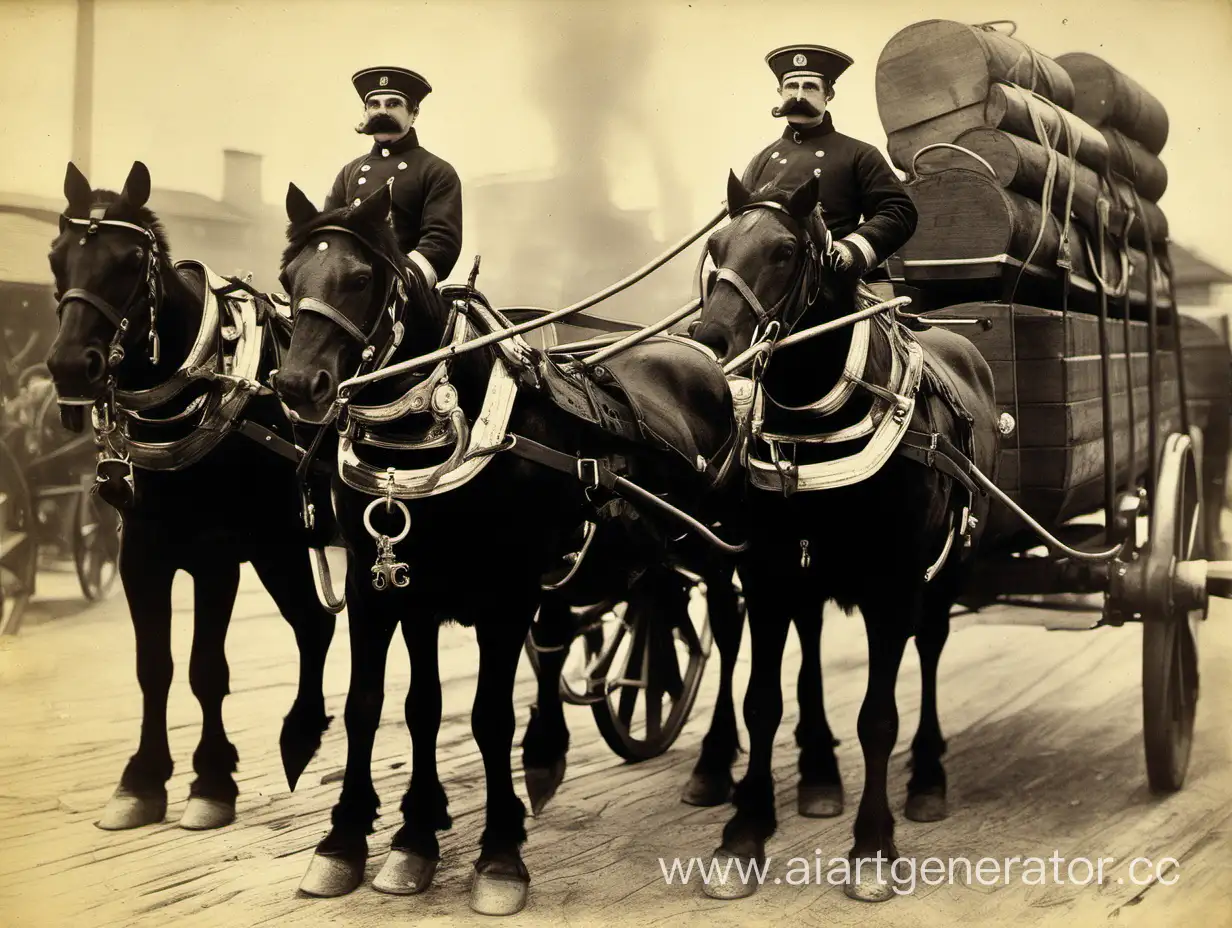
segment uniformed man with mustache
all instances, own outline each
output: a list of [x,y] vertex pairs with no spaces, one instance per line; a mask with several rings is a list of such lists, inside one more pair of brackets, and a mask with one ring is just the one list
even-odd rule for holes
[[374,138],[372,150],[342,167],[325,201],[325,209],[358,205],[382,184],[391,184],[393,197],[393,227],[401,249],[423,274],[431,288],[449,276],[459,258],[462,239],[462,207],[460,179],[451,164],[421,147],[413,125],[423,99],[432,89],[428,81],[414,71],[398,67],[372,67],[353,74],[352,82],[364,105],[364,119],[355,131]]
[[881,263],[908,241],[915,229],[918,217],[915,205],[881,153],[872,145],[835,131],[828,105],[834,96],[834,82],[854,61],[842,52],[819,45],[793,45],[773,50],[764,58],[777,79],[781,103],[772,110],[772,116],[785,118],[788,124],[781,137],[762,150],[748,166],[741,181],[751,192],[768,185],[791,192],[813,176],[820,177],[820,209],[833,238],[837,266],[867,280],[888,279]]

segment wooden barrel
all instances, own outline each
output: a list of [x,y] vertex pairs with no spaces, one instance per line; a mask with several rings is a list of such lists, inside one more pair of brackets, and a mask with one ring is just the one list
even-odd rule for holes
[[1076,160],[1100,174],[1107,169],[1109,156],[1108,143],[1102,134],[1064,109],[1059,110],[1013,84],[995,83],[990,86],[985,100],[888,134],[887,147],[893,163],[902,170],[910,172],[912,159],[921,147],[940,142],[952,142],[966,130],[982,127],[999,128],[1025,139],[1038,142],[1033,114],[1037,115],[1058,152],[1069,154],[1069,140],[1076,146]]
[[[1001,186],[1040,202],[1047,173],[1048,155],[1043,146],[999,129],[980,127],[964,131],[953,142],[953,147],[942,147],[925,151],[916,158],[917,173],[935,173],[941,170],[961,168],[987,173],[990,166]],[[1056,215],[1063,215],[1072,171],[1075,178],[1074,196],[1071,205],[1075,217],[1090,231],[1097,229],[1097,204],[1101,197],[1110,201],[1109,224],[1110,229],[1120,229],[1133,202],[1132,197],[1127,191],[1128,182],[1121,182],[1116,195],[1110,195],[1099,176],[1093,170],[1059,153],[1051,209]],[[1162,242],[1167,240],[1168,226],[1163,213],[1157,205],[1144,200],[1142,204],[1153,241]],[[1143,247],[1145,240],[1143,222],[1137,215],[1130,231],[1130,243],[1139,248]]]
[[987,28],[944,20],[927,20],[910,25],[896,33],[884,47],[878,60],[875,83],[879,114],[887,134],[985,101],[992,86],[999,81],[1007,81],[1030,88],[1067,109],[1073,107],[1074,85],[1065,69],[1013,36]]
[[1159,200],[1166,190],[1168,179],[1167,169],[1160,159],[1148,151],[1140,144],[1115,129],[1104,128],[1099,130],[1107,142],[1110,167],[1113,172],[1130,181],[1141,197],[1153,202]]
[[[1057,264],[1063,226],[1052,212],[1043,213],[1038,202],[1004,187],[985,173],[962,169],[914,178],[907,187],[920,215],[915,233],[899,251],[905,283],[927,290],[943,285],[948,294],[1001,292],[1006,284],[1032,286],[1048,280],[1058,284],[1063,275]],[[1098,250],[1092,236],[1076,223],[1070,225],[1068,241],[1072,267],[1071,306],[1077,311],[1094,311],[1097,307],[1097,272]],[[1130,248],[1130,297],[1135,317],[1145,312],[1147,298],[1145,254]],[[1115,242],[1108,241],[1104,277],[1111,288],[1121,285],[1122,264]],[[1167,305],[1167,283],[1162,271],[1156,271],[1157,305]],[[1030,259],[1025,279],[1018,269]],[[1043,236],[1032,254],[1042,223]],[[970,294],[967,299],[984,298]]]
[[1155,202],[1139,197],[1137,202],[1133,199],[1129,183],[1118,178],[1115,182],[1121,205],[1121,213],[1132,211],[1135,215],[1134,223],[1130,230],[1130,244],[1139,249],[1145,248],[1146,236],[1142,216],[1138,214],[1138,205],[1141,205],[1152,242],[1163,243],[1169,239],[1169,227],[1165,213]]
[[1165,145],[1169,131],[1169,120],[1163,104],[1134,80],[1095,55],[1083,52],[1060,55],[1055,61],[1071,76],[1074,89],[1073,113],[1095,127],[1116,129],[1138,142],[1151,154],[1159,155]]

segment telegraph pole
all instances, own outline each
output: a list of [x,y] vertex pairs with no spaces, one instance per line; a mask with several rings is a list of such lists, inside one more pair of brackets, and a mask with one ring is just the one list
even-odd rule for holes
[[94,0],[77,0],[72,140],[71,155],[72,160],[80,170],[88,176],[92,149],[93,83],[94,71]]

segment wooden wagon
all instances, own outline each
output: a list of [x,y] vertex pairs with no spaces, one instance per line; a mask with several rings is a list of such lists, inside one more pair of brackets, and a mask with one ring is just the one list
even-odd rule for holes
[[1217,331],[1179,311],[1173,287],[1166,218],[1156,202],[1166,186],[1167,172],[1158,157],[1169,131],[1164,108],[1136,82],[1096,57],[1079,53],[1050,59],[991,24],[969,25],[937,20],[913,24],[890,39],[878,65],[877,94],[891,158],[904,172],[921,217],[915,234],[891,264],[892,286],[932,322],[956,327],[977,346],[993,368],[1004,439],[995,484],[1037,524],[1032,526],[1009,507],[993,506],[991,533],[998,541],[967,600],[973,606],[1001,595],[1104,592],[1103,610],[1087,627],[1143,622],[1143,701],[1148,779],[1155,790],[1179,789],[1185,777],[1198,692],[1197,625],[1206,616],[1207,592],[1225,593],[1225,567],[1205,560],[1226,556],[1219,529],[1232,419],[1232,355]]
[[23,365],[33,341],[20,351],[0,351],[0,634],[15,634],[19,629],[25,608],[35,591],[41,552],[72,560],[82,593],[90,602],[102,599],[113,589],[118,575],[118,517],[112,508],[101,503],[93,492],[95,448],[92,436],[71,437],[61,428],[54,389],[44,364]]

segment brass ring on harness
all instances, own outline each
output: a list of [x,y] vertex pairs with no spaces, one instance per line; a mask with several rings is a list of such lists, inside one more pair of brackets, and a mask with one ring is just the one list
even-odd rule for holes
[[[392,499],[392,505],[403,515],[404,523],[401,529],[396,535],[388,536],[391,544],[396,544],[404,540],[409,534],[411,519],[409,511],[401,499]],[[386,503],[387,499],[382,497],[372,499],[365,510],[363,518],[365,529],[373,539],[381,538],[383,533],[377,532],[373,526],[371,519],[372,512],[378,506]]]

